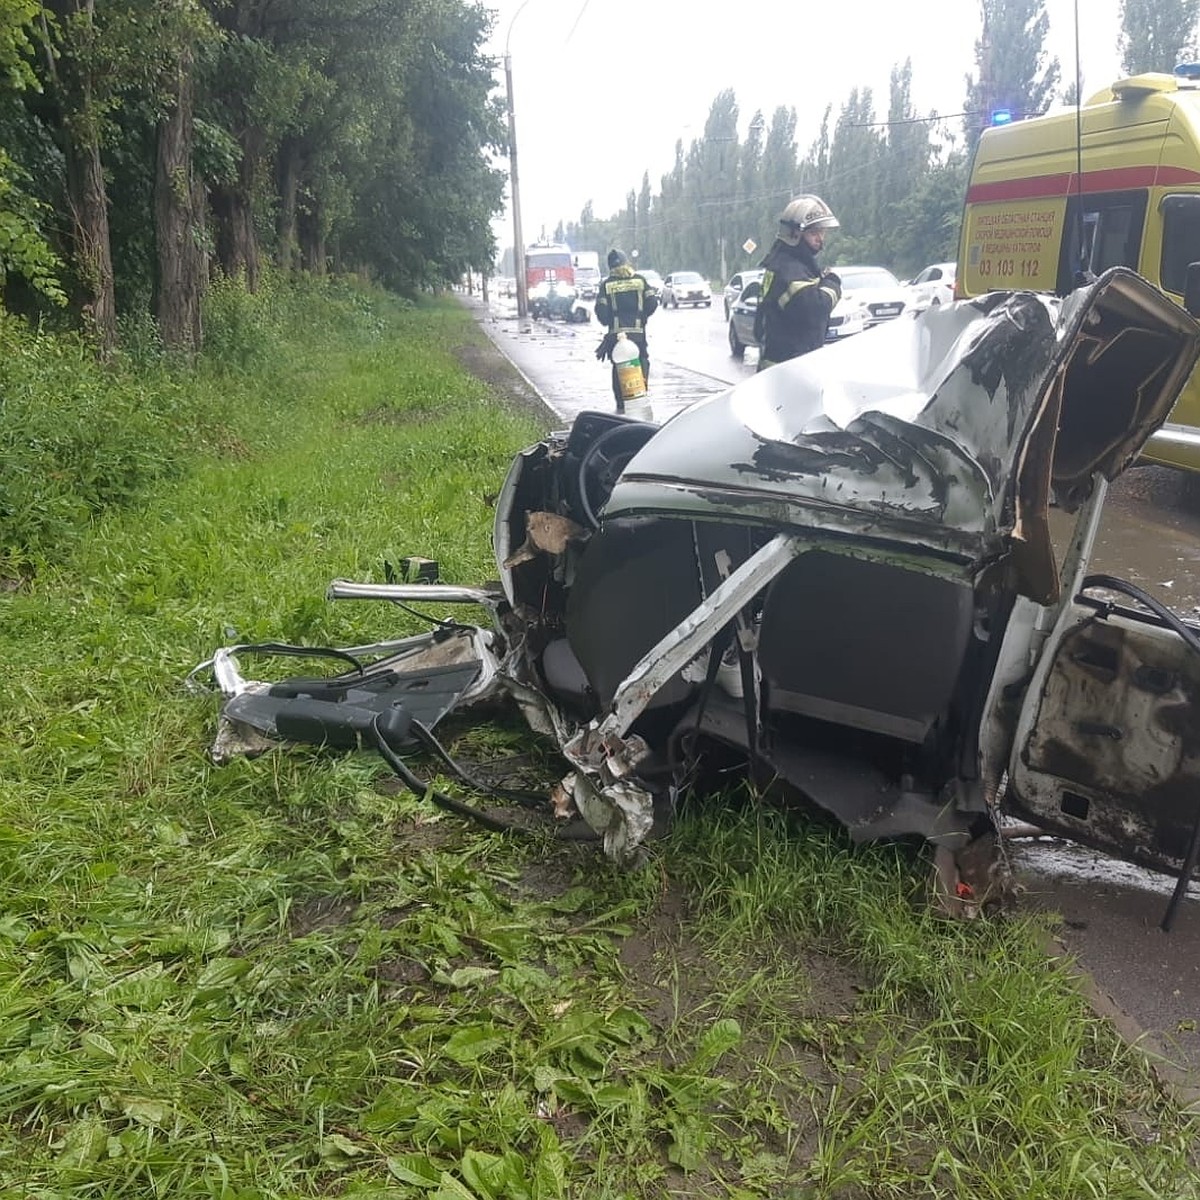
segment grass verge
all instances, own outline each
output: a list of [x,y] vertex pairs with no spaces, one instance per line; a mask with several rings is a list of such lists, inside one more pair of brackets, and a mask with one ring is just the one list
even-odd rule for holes
[[[921,862],[898,848],[850,849],[838,835],[739,792],[689,808],[644,871],[621,874],[587,849],[478,833],[394,789],[373,757],[294,751],[214,770],[204,757],[213,708],[181,693],[179,679],[217,644],[233,639],[346,643],[416,631],[396,609],[322,601],[330,577],[380,578],[384,561],[419,552],[438,558],[445,579],[469,584],[491,576],[488,503],[514,451],[541,431],[456,360],[480,335],[451,301],[407,310],[355,293],[308,299],[302,321],[277,297],[267,320],[234,293],[224,298],[223,367],[172,380],[178,410],[201,414],[209,436],[177,440],[164,462],[51,554],[41,542],[34,576],[0,599],[0,701],[7,733],[0,750],[0,1195],[52,1197],[429,1197],[433,1200],[664,1197],[1172,1197],[1200,1194],[1189,1125],[1158,1093],[1149,1073],[1085,1007],[1062,968],[1044,961],[1039,927],[1022,918],[953,926],[931,918],[920,903]],[[549,778],[553,758],[516,723],[500,721],[456,734],[455,749],[475,757],[511,757]]]

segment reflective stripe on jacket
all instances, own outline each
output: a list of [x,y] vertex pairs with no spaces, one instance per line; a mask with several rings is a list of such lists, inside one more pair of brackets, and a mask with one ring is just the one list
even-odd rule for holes
[[834,288],[821,286],[821,271],[814,254],[803,242],[795,247],[778,239],[763,261],[764,273],[757,322],[762,358],[780,363],[824,345],[830,313],[838,298]]
[[598,320],[607,327],[610,332],[643,332],[647,318],[657,309],[657,299],[650,294],[646,280],[629,266],[622,266],[614,269],[599,287],[595,304],[595,314]]

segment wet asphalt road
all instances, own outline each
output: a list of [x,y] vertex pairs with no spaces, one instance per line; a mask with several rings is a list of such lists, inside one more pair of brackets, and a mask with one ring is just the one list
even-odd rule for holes
[[[1079,961],[1102,998],[1111,998],[1119,1027],[1162,1061],[1161,1074],[1179,1088],[1181,1097],[1200,1106],[1200,885],[1194,884],[1169,936],[1157,927],[1175,881],[1122,864],[1072,843],[1046,838],[1013,842],[1013,862],[1024,890],[1024,902],[1062,915],[1058,935],[1063,953]],[[1148,466],[1129,471],[1112,489],[1091,567],[1134,581],[1185,617],[1200,620],[1200,482],[1168,469]],[[518,322],[514,301],[494,298],[491,305],[465,297],[485,331],[566,424],[584,409],[612,410],[609,364],[597,362],[593,353],[603,331],[597,323]],[[720,293],[710,309],[659,310],[649,326],[651,418],[660,422],[697,400],[721,391],[754,373],[757,353],[751,348],[740,363],[729,352]]]

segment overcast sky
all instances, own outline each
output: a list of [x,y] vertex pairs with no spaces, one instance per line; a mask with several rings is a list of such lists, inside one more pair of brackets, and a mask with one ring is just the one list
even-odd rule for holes
[[[975,0],[798,0],[624,0],[484,0],[497,16],[488,51],[500,61],[496,79],[503,94],[503,57],[507,40],[513,72],[523,230],[527,244],[561,220],[576,220],[589,198],[598,218],[613,215],[649,169],[652,193],[673,163],[675,141],[700,137],[712,101],[720,90],[732,88],[738,103],[742,136],[758,108],[768,120],[779,104],[796,107],[801,154],[815,137],[826,105],[832,103],[835,116],[853,86],[872,86],[878,112],[885,116],[891,67],[912,58],[914,103],[918,112],[960,113],[981,22]],[[1119,77],[1119,0],[1080,0],[1080,55],[1085,97]],[[1050,24],[1048,51],[1059,58],[1064,84],[1075,74],[1074,0],[1046,0]],[[499,245],[512,244],[511,215],[495,222]]]

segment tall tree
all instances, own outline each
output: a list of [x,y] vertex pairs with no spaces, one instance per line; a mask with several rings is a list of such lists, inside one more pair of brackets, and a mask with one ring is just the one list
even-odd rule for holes
[[1059,81],[1060,69],[1057,58],[1048,58],[1044,47],[1049,25],[1044,0],[980,0],[982,23],[980,38],[975,43],[976,73],[966,77],[967,88],[965,104],[964,132],[972,145],[997,109],[1007,109],[1015,120],[1040,114],[1051,100]]
[[911,194],[928,171],[931,156],[930,133],[930,119],[919,117],[912,103],[912,67],[910,58],[901,66],[894,67],[891,73],[888,111],[882,169],[882,203],[886,206],[900,203]]
[[793,107],[779,106],[774,111],[768,125],[762,158],[758,232],[754,239],[764,246],[769,246],[778,227],[778,216],[797,189],[796,111]]
[[47,90],[58,108],[55,122],[65,163],[67,200],[72,232],[73,260],[84,311],[103,355],[109,353],[116,344],[117,318],[102,141],[107,119],[115,99],[106,65],[107,48],[102,25],[96,20],[94,0],[48,0],[40,17]]
[[762,242],[763,232],[760,214],[762,203],[764,143],[766,122],[760,109],[751,119],[746,138],[740,147],[737,167],[738,187],[733,223],[733,235],[728,270],[732,272],[750,264],[742,247],[748,239],[758,243]]
[[[4,288],[10,275],[19,276],[43,298],[59,303],[65,300],[58,277],[61,262],[51,248],[44,227],[48,210],[26,186],[27,174],[5,149],[0,148],[0,289]],[[0,130],[0,144],[9,145],[21,135],[19,96],[28,89],[37,89],[38,83],[29,61],[34,51],[34,31],[42,7],[34,0],[0,0]]]
[[1200,0],[1122,0],[1120,45],[1123,69],[1130,75],[1148,72],[1171,72],[1175,65],[1192,54],[1198,16],[1200,16]]
[[176,51],[165,83],[166,107],[158,128],[155,191],[155,221],[158,273],[156,313],[164,346],[191,356],[202,347],[201,305],[206,279],[206,263],[202,245],[205,207],[204,187],[194,172],[193,68],[194,49],[186,40]]
[[829,148],[828,167],[823,181],[815,188],[832,208],[841,224],[835,249],[840,259],[877,259],[881,254],[878,235],[881,198],[881,164],[884,141],[876,121],[871,88],[854,88],[841,108]]
[[730,251],[737,237],[736,219],[738,202],[737,168],[739,159],[738,106],[733,89],[724,89],[713,99],[705,125],[698,163],[697,219],[692,254],[685,265],[694,266],[709,276],[725,278]]

